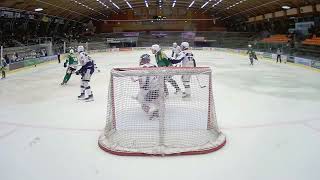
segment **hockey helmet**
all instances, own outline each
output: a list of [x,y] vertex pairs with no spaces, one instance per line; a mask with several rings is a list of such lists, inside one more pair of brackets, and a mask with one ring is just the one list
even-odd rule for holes
[[80,54],[80,52],[84,52],[84,46],[78,46],[77,50]]
[[153,54],[155,54],[160,51],[160,46],[157,44],[153,44],[155,45],[152,45],[151,49]]
[[173,44],[174,49],[175,48],[179,45],[175,42]]
[[181,45],[181,49],[184,50],[189,49],[189,43],[187,42],[182,42]]

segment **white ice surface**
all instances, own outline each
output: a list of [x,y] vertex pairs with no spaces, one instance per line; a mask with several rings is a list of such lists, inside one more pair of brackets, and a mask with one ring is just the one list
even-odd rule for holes
[[227,145],[220,150],[207,155],[168,157],[121,157],[108,154],[101,150],[97,145],[98,138],[105,125],[109,71],[113,67],[126,67],[135,66],[140,55],[145,52],[123,52],[92,55],[102,72],[94,74],[91,84],[95,98],[94,102],[87,103],[79,101],[75,98],[79,93],[79,76],[73,76],[67,86],[60,86],[65,70],[61,64],[52,63],[21,71],[13,74],[9,74],[7,80],[0,80],[0,180],[93,180],[97,179],[118,180],[169,180],[173,179],[190,180],[212,180],[216,179],[231,180],[320,180],[320,73],[287,64],[279,64],[269,61],[260,61],[253,67],[249,67],[249,61],[244,56],[214,52],[194,51],[199,66],[212,66],[214,73],[214,95],[219,125],[227,137]]

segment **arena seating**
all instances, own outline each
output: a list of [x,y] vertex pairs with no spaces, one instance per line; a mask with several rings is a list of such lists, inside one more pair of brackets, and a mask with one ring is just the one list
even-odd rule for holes
[[268,38],[264,38],[262,41],[262,42],[269,43],[286,43],[290,40],[286,35],[282,34],[278,34],[276,35],[272,35],[272,36]]
[[320,37],[316,37],[315,35],[310,39],[306,39],[305,42],[304,40],[302,44],[305,45],[307,45],[320,46]]
[[[248,42],[252,40],[253,33],[227,32],[218,32],[204,31],[200,31],[195,34],[196,37],[202,37],[209,42],[211,42],[206,45],[213,47],[236,48],[246,48],[248,44]],[[166,35],[162,38],[157,38],[151,34],[149,33],[140,33],[140,35],[138,41],[138,46],[150,46],[150,44],[159,43],[163,46],[171,46],[173,41],[174,42],[180,42],[183,40],[188,41],[192,46],[196,46],[199,45],[199,42],[195,44],[194,40],[187,39],[183,39],[182,36],[182,32],[175,32],[166,31],[162,32],[158,32]]]

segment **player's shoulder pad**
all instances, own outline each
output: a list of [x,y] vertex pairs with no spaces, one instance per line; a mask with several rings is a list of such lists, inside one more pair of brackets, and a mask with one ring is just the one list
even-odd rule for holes
[[80,55],[83,56],[87,56],[89,55],[85,52],[80,52]]
[[188,53],[187,51],[186,56],[193,56],[193,53],[189,52]]

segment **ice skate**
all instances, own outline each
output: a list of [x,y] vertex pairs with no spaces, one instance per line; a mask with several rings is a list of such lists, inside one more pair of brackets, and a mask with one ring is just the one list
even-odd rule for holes
[[78,97],[79,100],[81,100],[85,99],[85,94],[83,93],[81,93]]
[[93,95],[92,94],[90,95],[86,98],[84,100],[87,102],[94,101]]
[[177,95],[181,95],[182,93],[183,92],[179,89],[175,91],[174,94]]
[[191,95],[184,92],[182,96],[183,99],[187,99],[191,98]]

